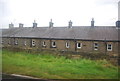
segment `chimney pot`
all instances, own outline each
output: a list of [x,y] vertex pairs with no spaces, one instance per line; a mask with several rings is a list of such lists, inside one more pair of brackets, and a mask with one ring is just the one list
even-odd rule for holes
[[72,24],[73,24],[71,20],[70,19],[68,26],[68,28],[72,28]]
[[95,18],[92,18],[91,25],[91,27],[94,27],[94,22],[95,24],[94,19]]
[[120,29],[120,21],[117,21],[116,23],[116,27],[119,27]]
[[52,18],[49,23],[49,28],[52,28],[54,23],[52,22]]
[[11,21],[11,24],[9,24],[9,28],[14,28],[14,25]]
[[33,24],[33,28],[37,27],[37,24],[35,20],[34,20]]
[[19,28],[22,28],[24,24],[20,23],[19,24]]

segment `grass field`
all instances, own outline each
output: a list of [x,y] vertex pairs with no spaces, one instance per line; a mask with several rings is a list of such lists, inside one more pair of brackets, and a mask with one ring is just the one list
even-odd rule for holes
[[46,52],[42,52],[38,54],[31,54],[24,52],[16,52],[5,50],[3,50],[2,53],[3,60],[2,58],[3,64],[3,73],[12,74],[12,73],[17,74],[27,75],[39,78],[48,79],[117,79],[118,77],[118,69],[117,67],[112,65],[105,60],[99,60],[95,61],[87,59],[77,59],[79,60],[71,59],[65,59],[67,58],[60,56],[62,57],[57,57]]

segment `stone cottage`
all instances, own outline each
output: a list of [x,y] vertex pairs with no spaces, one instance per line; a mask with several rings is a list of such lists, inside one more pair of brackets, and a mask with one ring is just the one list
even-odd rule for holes
[[94,26],[94,21],[92,18],[91,25],[92,26],[72,26],[72,21],[70,21],[66,27],[53,27],[53,22],[51,21],[50,20],[49,27],[37,27],[37,23],[35,22],[33,23],[33,27],[23,27],[23,24],[20,23],[18,28],[16,27],[12,27],[15,25],[11,24],[13,23],[9,24],[9,29],[2,29],[2,39],[1,43],[3,44],[3,47],[11,47],[25,49],[36,49],[40,50],[42,49],[51,50],[66,51],[83,52],[96,52],[103,53],[116,56],[118,55],[118,44],[120,40],[118,40],[118,36],[119,26]]

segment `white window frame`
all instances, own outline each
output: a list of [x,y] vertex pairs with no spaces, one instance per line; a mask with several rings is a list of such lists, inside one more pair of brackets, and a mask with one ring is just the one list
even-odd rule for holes
[[34,48],[35,44],[35,41],[33,39],[32,41],[32,45]]
[[70,43],[68,42],[66,42],[66,48],[70,48]]
[[44,40],[42,43],[42,46],[46,47],[44,46],[46,46],[46,42]]
[[[82,48],[82,43],[78,42],[77,43],[77,48],[80,49]],[[80,47],[78,46],[80,43]]]
[[18,40],[15,40],[14,44],[15,42],[15,45],[18,45]]
[[2,40],[1,43],[2,44],[5,42]]
[[25,39],[24,43],[25,47],[27,45],[27,41]]
[[[107,51],[112,51],[112,44],[107,44]],[[109,49],[109,45],[111,45],[111,49]]]
[[[96,41],[94,44],[94,50],[98,50],[99,45],[98,44]],[[97,44],[97,45],[96,46],[96,44]]]
[[[52,41],[52,47],[56,47],[56,42],[54,41]],[[55,46],[54,44],[55,42]]]

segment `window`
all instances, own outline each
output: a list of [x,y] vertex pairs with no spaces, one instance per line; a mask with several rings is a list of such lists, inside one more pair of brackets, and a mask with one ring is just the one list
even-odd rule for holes
[[56,47],[56,42],[54,40],[52,43],[52,47]]
[[77,43],[77,48],[81,48],[82,47],[82,43]]
[[66,48],[69,48],[69,44],[70,43],[66,42]]
[[98,43],[94,43],[94,50],[98,50]]
[[112,51],[112,44],[107,44],[107,49],[108,51]]
[[35,44],[35,41],[32,41],[32,45],[34,48]]
[[15,45],[18,45],[18,40],[15,40]]
[[11,41],[9,39],[8,42],[9,46],[11,43]]
[[1,43],[2,44],[5,42],[2,40]]
[[46,44],[44,40],[42,43],[42,46],[46,46]]
[[25,40],[24,43],[25,47],[27,44],[27,42]]

